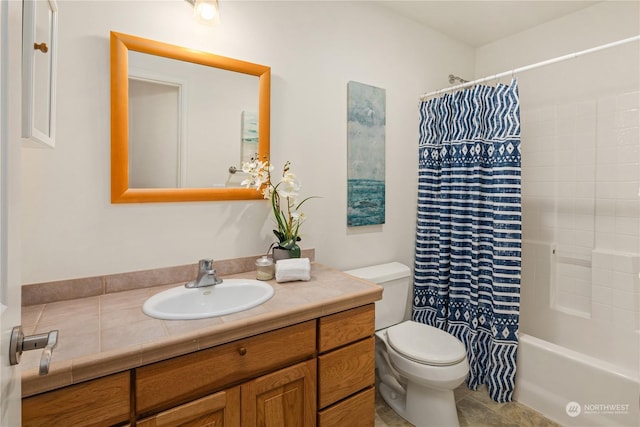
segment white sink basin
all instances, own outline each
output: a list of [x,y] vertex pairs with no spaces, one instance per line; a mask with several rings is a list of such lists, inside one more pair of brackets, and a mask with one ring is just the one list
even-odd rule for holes
[[224,279],[223,283],[213,286],[198,288],[187,288],[183,285],[159,293],[147,299],[143,305],[143,312],[151,317],[170,320],[199,319],[229,314],[249,309],[265,302],[273,296],[274,290],[268,283],[251,279]]

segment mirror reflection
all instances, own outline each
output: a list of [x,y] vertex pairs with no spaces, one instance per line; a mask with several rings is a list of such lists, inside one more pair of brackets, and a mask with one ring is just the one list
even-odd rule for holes
[[261,198],[259,192],[238,186],[244,178],[242,173],[230,173],[230,166],[240,167],[241,163],[256,155],[267,159],[269,155],[270,83],[270,68],[264,66],[118,33],[111,32],[112,124],[112,203],[252,199]]
[[[129,185],[133,188],[191,187],[196,188],[238,186],[241,180],[239,174],[229,174],[229,166],[240,166],[241,162],[257,154],[258,77],[172,59],[129,51]],[[243,135],[251,130],[254,134],[249,137]]]

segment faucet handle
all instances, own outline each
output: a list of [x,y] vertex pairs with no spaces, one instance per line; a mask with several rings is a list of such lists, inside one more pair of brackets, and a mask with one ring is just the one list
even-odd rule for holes
[[201,272],[208,271],[213,269],[213,259],[202,259],[199,261],[199,265],[198,270]]
[[200,259],[198,265],[198,272],[197,277],[193,280],[185,284],[185,287],[190,288],[195,288],[211,286],[221,283],[222,279],[217,278],[216,271],[213,267],[213,259]]

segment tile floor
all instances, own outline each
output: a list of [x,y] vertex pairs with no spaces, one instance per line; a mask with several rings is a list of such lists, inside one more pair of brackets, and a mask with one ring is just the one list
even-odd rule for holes
[[[502,404],[495,402],[489,398],[486,389],[481,388],[477,391],[470,390],[463,384],[455,391],[460,427],[559,427],[560,425],[546,418],[541,414],[517,402],[513,402]],[[409,427],[413,426],[395,413],[391,408],[387,406],[380,394],[376,392],[376,410],[375,427]]]

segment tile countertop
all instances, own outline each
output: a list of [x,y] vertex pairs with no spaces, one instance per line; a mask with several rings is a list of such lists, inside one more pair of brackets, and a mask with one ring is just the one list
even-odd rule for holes
[[[274,296],[263,304],[251,309],[229,315],[197,320],[162,320],[151,318],[142,312],[142,305],[148,297],[163,290],[180,285],[176,284],[132,290],[50,303],[22,307],[23,328],[26,335],[44,333],[54,329],[59,329],[58,346],[54,349],[48,376],[38,376],[38,366],[42,351],[36,350],[23,353],[20,365],[22,369],[22,396],[25,397],[203,349],[370,303],[382,298],[382,287],[354,277],[321,264],[312,263],[311,281],[277,283],[274,279],[268,282],[275,290]],[[255,271],[225,276],[222,278],[255,278]]]

